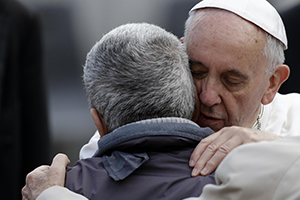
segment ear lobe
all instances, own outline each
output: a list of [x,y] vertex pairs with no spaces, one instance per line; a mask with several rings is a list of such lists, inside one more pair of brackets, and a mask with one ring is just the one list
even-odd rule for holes
[[102,115],[94,108],[92,108],[91,111],[90,111],[95,124],[101,137],[102,137],[107,134],[108,134],[108,128]]
[[269,79],[269,85],[266,92],[263,97],[261,101],[261,103],[265,105],[271,103],[274,98],[280,87],[284,81],[286,81],[289,76],[290,71],[288,66],[286,65],[278,65],[276,68],[274,73],[273,74]]

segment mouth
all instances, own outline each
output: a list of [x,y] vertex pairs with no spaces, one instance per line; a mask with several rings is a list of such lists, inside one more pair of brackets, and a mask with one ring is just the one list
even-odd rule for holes
[[200,113],[200,118],[199,116],[198,122],[200,126],[210,126],[214,125],[219,122],[221,121],[221,119],[211,116],[206,115],[202,113]]
[[207,115],[202,114],[203,117],[209,120],[212,120],[217,118],[207,116]]

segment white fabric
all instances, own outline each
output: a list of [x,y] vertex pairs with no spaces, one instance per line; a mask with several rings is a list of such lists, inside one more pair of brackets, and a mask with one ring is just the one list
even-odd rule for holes
[[300,136],[300,94],[294,93],[283,95],[277,93],[273,101],[269,104],[264,107],[264,112],[261,121],[262,125],[261,129],[266,132],[274,134],[282,137],[289,136]]
[[282,20],[280,16],[276,10],[268,1],[264,0],[242,0],[244,1],[238,0],[204,0],[194,6],[190,11],[196,10],[201,8],[205,8],[209,7],[218,8],[230,11],[251,22],[255,24],[279,40],[285,45],[285,49],[287,49],[287,38],[284,25]]
[[[261,121],[261,130],[270,133],[283,137],[288,135],[291,136],[300,136],[300,94],[294,93],[284,95],[277,93],[273,101],[269,105],[264,106]],[[97,149],[97,142],[100,138],[100,134],[96,131],[95,135],[90,139],[89,143],[83,146],[80,152],[80,159],[88,158],[93,156]]]
[[300,199],[300,175],[299,171],[300,167],[300,137],[286,137],[270,142],[265,141],[256,143],[246,144],[238,147],[228,154],[218,167],[215,175],[218,186],[209,184],[204,187],[203,192],[199,198],[189,198],[185,200],[255,200],[293,200]]
[[38,196],[36,200],[89,200],[83,196],[80,195],[73,192],[72,192],[66,188],[59,186],[53,186],[45,190]]
[[79,155],[79,159],[83,159],[90,158],[94,155],[98,148],[98,144],[97,143],[100,138],[100,135],[98,131],[96,131],[94,135],[91,138],[88,143],[83,146],[80,151]]

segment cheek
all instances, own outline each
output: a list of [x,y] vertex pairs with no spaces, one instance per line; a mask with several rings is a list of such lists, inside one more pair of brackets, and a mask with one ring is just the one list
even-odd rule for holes
[[253,109],[251,105],[251,103],[252,99],[247,95],[243,93],[244,94],[227,94],[227,95],[223,97],[223,101],[228,117],[229,124],[234,125],[240,125],[243,123],[244,119],[248,116],[250,112],[248,111]]
[[236,121],[237,125],[249,127],[253,126],[252,125],[253,120],[256,119],[255,115],[259,106],[260,106],[260,100],[256,97],[254,95],[250,95],[248,92],[248,95],[244,95],[236,97],[235,101],[236,103],[231,107],[236,109],[236,117],[234,120]]

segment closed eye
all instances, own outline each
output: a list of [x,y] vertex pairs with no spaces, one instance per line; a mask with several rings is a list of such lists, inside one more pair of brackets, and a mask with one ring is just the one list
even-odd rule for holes
[[192,70],[191,71],[193,78],[198,79],[202,79],[206,76],[207,72],[200,71],[196,71]]
[[228,85],[232,86],[236,86],[242,82],[239,80],[229,79],[225,79],[225,81]]
[[190,68],[192,75],[194,79],[201,79],[205,78],[208,72],[208,69],[205,67],[204,66],[201,62],[191,61],[191,60],[189,61],[190,67]]
[[222,79],[224,84],[229,90],[236,91],[242,88],[248,81],[248,77],[245,75],[241,73],[234,70],[230,70],[225,73],[222,74]]

